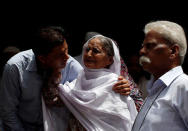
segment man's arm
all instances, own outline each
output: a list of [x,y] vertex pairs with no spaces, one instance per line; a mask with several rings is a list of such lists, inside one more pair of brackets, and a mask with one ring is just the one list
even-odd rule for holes
[[19,79],[18,80],[19,76],[18,70],[15,65],[10,65],[6,64],[4,70],[1,83],[0,92],[0,115],[3,120],[3,122],[6,131],[24,131],[22,124],[17,115],[19,105],[19,101],[21,93]]
[[177,111],[181,118],[184,123],[184,124],[188,130],[188,101],[187,103],[188,97],[188,80],[183,80],[180,82],[184,82],[184,84],[180,84],[175,87],[171,87],[173,88],[177,88],[176,92],[175,93],[174,91],[175,95],[172,94],[173,98],[172,96],[172,104],[175,108],[176,112]]

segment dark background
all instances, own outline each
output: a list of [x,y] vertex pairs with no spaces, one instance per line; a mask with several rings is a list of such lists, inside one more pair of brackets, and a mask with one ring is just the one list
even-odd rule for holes
[[26,5],[14,6],[14,2],[6,8],[3,8],[0,15],[0,50],[9,45],[13,45],[18,47],[22,50],[30,49],[32,44],[36,43],[31,43],[32,35],[40,26],[50,25],[57,26],[62,26],[65,30],[67,34],[67,40],[69,47],[69,53],[73,56],[78,55],[81,51],[84,37],[86,32],[91,31],[95,31],[112,38],[119,44],[120,50],[122,57],[126,58],[129,54],[138,52],[141,46],[144,36],[143,29],[145,24],[151,21],[160,20],[168,20],[176,22],[183,26],[187,35],[188,25],[186,11],[179,12],[180,10],[171,6],[164,6],[164,9],[159,3],[159,7],[156,3],[156,7],[152,6],[148,6],[143,4],[137,3],[137,5],[133,2],[132,4],[118,3],[113,3],[112,1],[110,5],[95,1],[88,1],[86,5],[82,5],[78,2],[73,2],[68,5],[65,3],[48,3],[46,6],[46,3],[35,4],[27,3]]

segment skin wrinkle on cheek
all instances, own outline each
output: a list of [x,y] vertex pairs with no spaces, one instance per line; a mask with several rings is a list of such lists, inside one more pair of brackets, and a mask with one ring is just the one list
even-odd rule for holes
[[159,54],[163,53],[164,49],[165,51],[165,46],[167,45],[162,44],[158,44],[155,50],[155,52]]

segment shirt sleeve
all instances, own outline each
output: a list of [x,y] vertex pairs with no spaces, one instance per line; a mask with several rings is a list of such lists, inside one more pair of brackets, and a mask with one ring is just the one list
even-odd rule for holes
[[18,117],[17,114],[17,112],[19,104],[19,100],[21,91],[20,92],[19,75],[18,70],[15,65],[10,65],[6,64],[4,70],[1,83],[0,94],[0,115],[3,120],[3,123],[5,127],[5,130],[9,131],[24,131],[21,122]]
[[83,68],[82,67],[79,63],[80,62],[77,62],[73,57],[72,59],[71,55],[67,63],[65,68],[63,69],[62,74],[62,79],[61,83],[64,84],[66,81],[71,82],[76,79],[79,73]]
[[177,87],[173,87],[173,88],[177,88],[176,92],[175,93],[174,91],[175,95],[172,95],[172,101],[173,105],[178,113],[182,119],[184,123],[184,124],[187,128],[188,130],[188,104],[187,99],[188,101],[188,80],[182,80],[181,82],[185,83],[183,84],[178,84]]
[[75,60],[76,61],[72,61],[70,64],[69,77],[69,82],[71,82],[76,79],[80,71],[83,69],[81,65]]

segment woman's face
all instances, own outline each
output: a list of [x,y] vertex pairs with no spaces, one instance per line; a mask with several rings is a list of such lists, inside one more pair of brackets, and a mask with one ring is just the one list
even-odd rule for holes
[[101,42],[98,38],[93,38],[95,39],[90,40],[88,44],[88,48],[87,46],[86,49],[85,49],[83,58],[84,60],[84,65],[88,68],[92,69],[96,69],[105,68],[112,64],[113,60],[113,57],[112,56],[108,56],[105,50],[106,49],[103,49]]

